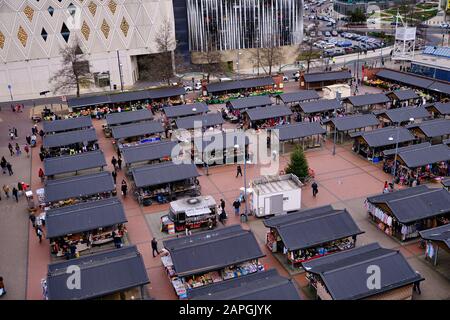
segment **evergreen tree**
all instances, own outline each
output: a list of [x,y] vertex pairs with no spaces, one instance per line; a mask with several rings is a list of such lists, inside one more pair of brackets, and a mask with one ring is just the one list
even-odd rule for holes
[[308,170],[309,168],[307,160],[302,149],[298,146],[296,146],[290,157],[290,162],[288,165],[286,169],[286,173],[289,174],[291,173],[295,175],[302,181],[308,176]]

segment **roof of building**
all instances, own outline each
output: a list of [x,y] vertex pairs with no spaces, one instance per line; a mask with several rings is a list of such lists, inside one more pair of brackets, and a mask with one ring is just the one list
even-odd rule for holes
[[64,119],[60,120],[48,121],[43,121],[43,129],[44,133],[55,133],[65,131],[92,127],[92,121],[91,117],[87,116],[80,116],[80,117]]
[[298,123],[288,124],[276,126],[274,129],[279,129],[278,133],[279,141],[284,141],[288,140],[301,138],[310,136],[318,134],[323,134],[327,131],[321,126],[319,122],[300,122]]
[[178,129],[194,129],[200,126],[204,128],[223,124],[224,120],[221,113],[217,112],[218,113],[209,113],[202,115],[191,116],[182,118],[176,119],[176,125]]
[[145,122],[133,123],[125,125],[122,125],[111,127],[113,139],[121,139],[133,137],[139,137],[164,132],[164,129],[160,121],[146,121]]
[[[83,256],[79,258],[67,261],[50,264],[48,265],[47,286],[48,300],[70,300],[91,299],[111,294],[129,289],[149,283],[149,279],[144,265],[143,258],[135,246],[129,246],[104,252]],[[82,275],[81,280],[81,285],[79,290],[74,290],[68,287],[67,282],[71,280],[69,279],[74,273],[67,272],[68,268],[73,265],[79,267]]]
[[178,276],[182,276],[193,275],[210,271],[218,270],[228,266],[237,264],[260,258],[264,256],[254,235],[250,230],[245,230],[239,225],[235,225],[204,232],[200,232],[193,235],[177,238],[170,239],[163,242],[164,247],[170,252],[171,257],[175,271]]
[[335,99],[321,99],[319,100],[307,102],[300,102],[299,105],[303,112],[306,113],[313,113],[329,111],[341,108],[341,104],[339,100]]
[[[352,300],[361,299],[386,292],[424,279],[414,271],[407,261],[399,251],[383,248],[377,243],[373,243],[368,245],[363,246],[322,257],[302,263],[304,269],[308,272],[319,275],[323,281],[329,293],[334,300]],[[369,267],[374,265],[378,266],[381,272],[380,283],[380,289],[372,289],[367,286],[368,273]]]
[[120,200],[115,197],[105,199],[76,204],[46,211],[46,238],[53,238],[97,229],[127,222],[123,206]]
[[396,99],[400,101],[404,101],[412,99],[416,99],[420,97],[419,96],[414,90],[410,89],[407,89],[403,90],[396,90],[389,93],[388,92],[388,96],[390,94],[394,95]]
[[[359,132],[352,136],[361,136],[367,143],[371,147],[379,147],[393,145],[397,143],[397,136],[398,138],[398,143],[413,141],[416,139],[406,128],[402,127],[398,128],[394,127],[386,127],[377,129],[371,131]],[[389,139],[392,138],[392,140]]]
[[383,104],[387,103],[391,101],[384,93],[377,93],[373,94],[366,94],[354,96],[350,96],[346,98],[345,99],[349,101],[353,106],[354,107],[360,107],[370,105],[379,104]]
[[363,128],[371,126],[375,126],[379,125],[379,120],[372,114],[364,114],[360,115],[353,115],[341,117],[337,117],[326,120],[324,123],[331,122],[335,125],[338,131],[345,131]]
[[430,188],[422,185],[417,187],[401,190],[372,197],[368,197],[367,200],[375,205],[383,204],[398,221],[404,224],[410,224],[420,220],[444,214],[450,212],[450,195],[448,191],[442,188]]
[[443,178],[445,179],[441,180],[442,185],[445,187],[450,187],[450,178]]
[[43,138],[43,144],[44,148],[54,148],[68,146],[74,144],[86,142],[92,142],[97,141],[97,137],[96,132],[94,128],[88,128],[90,129],[77,130],[65,132],[58,133],[50,135],[45,135]]
[[157,141],[159,142],[146,143],[130,146],[122,147],[121,151],[124,161],[127,165],[138,162],[155,160],[171,156],[172,151],[177,144],[177,142],[173,141]]
[[384,116],[388,118],[392,122],[396,123],[405,122],[412,118],[416,119],[420,119],[430,117],[430,114],[427,109],[421,106],[422,107],[405,107],[393,109],[382,110],[381,112],[377,112],[377,116]]
[[450,95],[450,84],[437,81],[434,81],[428,88],[428,89],[439,93],[443,93],[447,95]]
[[443,136],[448,135],[450,134],[450,119],[433,119],[435,120],[422,121],[424,122],[409,125],[405,128],[411,129],[418,128],[426,137],[430,138]]
[[125,124],[138,122],[148,120],[153,120],[153,116],[151,111],[147,109],[139,109],[141,110],[132,111],[120,112],[110,113],[106,115],[106,121],[109,126]]
[[447,245],[448,248],[450,248],[450,224],[446,224],[438,227],[422,231],[419,231],[420,236],[425,240],[440,241]]
[[272,77],[261,77],[263,78],[258,78],[239,80],[230,81],[226,81],[211,83],[206,86],[208,93],[220,92],[225,91],[244,89],[254,88],[259,87],[271,86],[275,84],[275,83]]
[[283,215],[274,217],[263,221],[266,227],[275,228],[280,236],[285,247],[290,251],[315,247],[331,241],[346,238],[355,235],[363,233],[356,224],[346,209],[342,210],[336,210],[329,206],[317,209],[301,210]]
[[434,81],[430,79],[419,77],[413,74],[404,72],[400,72],[386,69],[381,69],[376,75],[381,78],[402,83],[420,88],[427,89]]
[[286,278],[279,275],[275,268],[267,271],[263,271],[241,276],[229,280],[192,289],[188,291],[188,299],[193,300],[300,300],[300,297],[292,280]]
[[332,81],[351,79],[352,77],[351,73],[348,71],[334,71],[332,72],[328,72],[310,73],[304,74],[304,78],[305,82],[309,83],[313,82]]
[[231,100],[229,103],[232,108],[236,110],[252,108],[258,107],[267,106],[272,104],[272,101],[268,95],[261,95],[259,96],[250,96],[248,97]]
[[447,145],[443,144],[437,144],[439,145],[425,146],[422,148],[417,148],[412,150],[402,151],[398,152],[398,156],[405,164],[409,168],[415,168],[423,166],[430,164],[434,164],[442,161],[446,161],[450,160],[450,149]]
[[442,115],[449,115],[450,113],[450,102],[445,103],[439,102],[435,102],[437,103],[432,103],[427,106],[426,108],[433,108],[433,107]]
[[383,155],[385,156],[389,156],[397,154],[404,151],[409,151],[413,150],[420,149],[431,146],[431,143],[427,142],[422,142],[424,143],[415,144],[403,147],[395,148],[390,149],[382,151]]
[[197,169],[194,163],[188,164],[178,164],[171,162],[165,162],[157,164],[143,166],[138,168],[134,168],[131,170],[133,177],[134,182],[137,188],[152,186],[173,182],[180,181],[191,178],[197,177],[200,175],[197,170]]
[[77,176],[55,180],[47,180],[45,184],[45,202],[51,202],[66,200],[72,198],[87,196],[115,190],[115,187],[111,173],[105,171],[99,173]]
[[292,114],[292,111],[287,106],[283,105],[272,105],[270,106],[262,107],[250,109],[245,111],[248,115],[250,121],[254,121],[270,119],[287,116]]
[[107,166],[103,152],[100,150],[96,150],[94,151],[81,153],[73,155],[55,157],[49,158],[45,158],[43,162],[45,175],[49,176],[73,172],[76,172],[82,170]]
[[189,104],[185,104],[174,106],[170,106],[163,108],[163,112],[164,112],[167,118],[175,118],[179,117],[192,116],[204,113],[208,113],[209,109],[205,102],[196,102],[198,103]]
[[277,96],[283,101],[283,103],[301,102],[307,100],[316,100],[320,98],[319,94],[314,90],[301,90],[296,92],[284,93]]

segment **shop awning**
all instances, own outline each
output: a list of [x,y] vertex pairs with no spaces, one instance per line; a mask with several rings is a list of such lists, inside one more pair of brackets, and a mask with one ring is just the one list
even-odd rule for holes
[[413,124],[406,126],[406,128],[411,129],[419,129],[427,138],[442,137],[450,134],[450,119],[437,119],[422,122],[421,123]]
[[[398,288],[423,280],[409,264],[402,254],[398,250],[386,249],[382,248],[377,242],[367,245],[325,256],[301,264],[307,272],[313,273],[321,277],[329,293],[334,300],[353,300],[362,299]],[[368,273],[369,267],[374,265],[381,269],[380,289],[372,289],[367,286]]]
[[416,120],[430,117],[429,112],[423,107],[401,107],[403,108],[390,109],[382,111],[377,113],[378,116],[384,116],[392,122],[395,123],[399,123],[409,121],[409,119],[413,118]]
[[301,300],[301,299],[292,280],[286,278],[279,275],[275,268],[270,270],[255,273],[242,276],[218,283],[213,284],[192,289],[188,291],[188,299],[191,300]]
[[272,104],[272,101],[269,96],[265,95],[260,95],[262,96],[252,96],[244,98],[236,99],[230,101],[230,104],[231,108],[236,110],[253,108],[267,106]]
[[90,107],[100,105],[108,104],[110,103],[110,99],[109,95],[101,95],[97,96],[87,96],[75,98],[68,98],[67,101],[68,106],[74,110],[80,108]]
[[[431,146],[431,143],[427,142],[423,142],[425,143],[421,143],[403,147],[399,147],[397,150],[397,154],[401,152],[414,150],[419,149],[420,149]],[[382,151],[383,155],[386,156],[390,156],[395,155],[396,151],[396,147],[392,149]]]
[[150,135],[165,132],[161,122],[157,121],[144,121],[146,122],[134,123],[126,125],[121,125],[112,127],[112,135],[115,140],[122,139],[134,137],[142,137],[146,135]]
[[308,102],[300,102],[300,107],[304,113],[308,114],[313,113],[317,113],[329,111],[332,111],[336,109],[340,109],[341,108],[341,104],[339,100],[335,99],[322,99],[320,100]]
[[356,224],[346,209],[342,210],[335,210],[330,206],[326,206],[323,210],[319,209],[302,210],[271,218],[263,221],[266,227],[275,228],[280,236],[286,248],[290,251],[315,247],[331,241],[342,239],[363,233]]
[[450,212],[450,193],[446,190],[442,188],[430,188],[421,185],[421,186],[411,188],[367,198],[369,202],[377,206],[382,205],[400,222],[404,224],[410,224],[425,219],[445,214]]
[[43,130],[45,134],[52,133],[56,133],[64,131],[74,130],[79,129],[88,128],[92,127],[92,121],[91,117],[85,116],[80,116],[80,117],[51,121],[43,121]]
[[426,89],[435,81],[425,78],[416,76],[410,73],[401,72],[385,69],[379,71],[376,75],[378,77],[389,81],[393,81],[420,88],[422,89]]
[[240,225],[231,226],[209,231],[197,233],[193,235],[163,241],[164,248],[168,250],[170,253],[176,275],[181,277],[190,275],[194,275],[210,271],[219,270],[228,266],[250,261],[265,256],[261,250],[255,237],[251,231],[242,229]]
[[191,116],[206,113],[210,110],[209,109],[205,102],[197,102],[199,103],[189,104],[184,104],[175,106],[171,106],[163,108],[163,112],[164,112],[167,118],[176,118],[180,117]]
[[388,95],[393,95],[396,99],[400,101],[404,101],[412,99],[416,99],[420,97],[418,95],[414,90],[410,89],[405,89],[407,90],[398,90],[388,93]]
[[[402,127],[399,128],[395,127],[386,127],[370,131],[360,132],[350,135],[354,137],[361,136],[365,140],[369,147],[375,148],[376,147],[381,147],[385,146],[394,145],[397,143],[397,136],[398,138],[398,143],[413,141],[416,139],[406,128]],[[388,139],[392,137],[392,140]]]
[[[96,298],[148,284],[149,280],[143,259],[136,246],[127,246],[121,248],[95,254],[91,254],[67,261],[50,264],[48,265],[47,284],[47,294],[49,300],[72,300],[91,299]],[[67,283],[73,275],[73,273],[67,273],[68,267],[73,265],[78,266],[81,271],[81,285],[80,289],[75,290],[68,288]]]
[[249,117],[250,121],[255,121],[271,119],[287,116],[292,114],[292,112],[287,106],[283,105],[272,105],[270,106],[262,107],[251,109],[245,111]]
[[257,78],[241,80],[219,82],[215,83],[211,83],[206,86],[208,93],[212,93],[228,91],[244,89],[256,88],[260,87],[273,86],[275,83],[272,77],[265,77],[261,78]]
[[85,232],[97,229],[127,222],[123,206],[120,200],[115,198],[110,198],[82,203],[50,210],[46,211],[46,236],[48,239],[78,233]]
[[175,141],[160,141],[162,142],[147,143],[131,146],[123,147],[121,150],[122,155],[125,163],[128,165],[135,163],[160,159],[171,156],[173,150],[177,144]]
[[447,95],[450,95],[450,84],[437,81],[434,81],[428,88],[428,89],[437,93],[443,93]]
[[350,96],[344,99],[347,101],[354,107],[359,107],[377,104],[383,104],[387,103],[391,101],[385,94],[381,93],[378,93],[374,94],[366,94],[354,96]]
[[435,103],[430,104],[425,108],[430,109],[434,107],[441,115],[450,115],[450,102],[445,103],[437,102]]
[[142,110],[133,111],[119,112],[111,113],[106,115],[106,121],[108,126],[112,126],[116,125],[132,123],[148,120],[153,120],[153,116],[151,111],[147,109],[140,109]]
[[204,152],[208,152],[214,150],[212,149],[220,150],[233,148],[234,146],[239,145],[241,149],[245,145],[250,145],[250,140],[248,136],[246,136],[244,131],[225,131],[218,133],[210,133],[206,132],[201,136],[195,136],[193,140],[198,151],[201,145]]
[[174,182],[181,181],[183,180],[200,176],[195,165],[196,164],[176,164],[172,162],[166,162],[158,164],[150,165],[132,169],[132,173],[134,182],[137,188],[152,186]]
[[176,125],[178,129],[193,129],[202,127],[205,128],[223,124],[224,121],[220,112],[215,113],[208,113],[204,115],[193,116],[181,118],[176,120]]
[[107,165],[105,159],[103,152],[100,150],[95,150],[97,151],[86,152],[78,154],[66,156],[62,156],[49,158],[45,158],[43,162],[44,166],[44,172],[46,176],[49,176],[61,174],[74,172],[87,169],[98,168],[103,167]]
[[427,240],[436,241],[440,241],[444,243],[449,249],[450,247],[450,224],[447,224],[442,226],[422,231],[419,231],[420,236],[424,239]]
[[304,79],[306,83],[320,82],[329,81],[334,81],[351,79],[352,77],[351,73],[348,71],[336,71],[332,72],[312,73],[304,74]]
[[415,168],[431,164],[435,164],[444,161],[450,161],[450,149],[447,145],[443,144],[437,144],[439,145],[428,146],[421,148],[417,148],[413,150],[403,151],[399,152],[398,156],[404,163],[408,168]]
[[100,173],[78,176],[55,180],[47,180],[45,184],[45,202],[52,202],[93,195],[106,192],[111,192],[116,189],[110,172],[100,172]]
[[93,142],[97,141],[97,136],[94,128],[90,128],[88,129],[78,130],[66,132],[59,133],[50,135],[45,135],[43,138],[43,144],[44,148],[53,148],[69,146],[74,144],[87,142]]
[[321,126],[319,122],[299,122],[301,123],[296,123],[277,126],[273,129],[277,130],[278,128],[278,133],[279,141],[284,141],[301,138],[307,137],[319,134],[325,134],[326,130]]
[[299,91],[290,93],[284,93],[277,96],[286,104],[287,103],[300,102],[310,100],[316,100],[320,98],[318,94],[315,90],[303,90]]
[[364,128],[372,126],[376,126],[380,124],[378,120],[373,114],[364,114],[362,115],[356,115],[341,117],[332,118],[327,120],[323,123],[332,122],[335,127],[336,127],[337,131],[346,131]]

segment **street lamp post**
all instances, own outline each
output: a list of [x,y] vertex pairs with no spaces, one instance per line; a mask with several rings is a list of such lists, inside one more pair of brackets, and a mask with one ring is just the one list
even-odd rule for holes
[[[333,152],[332,150],[333,157],[336,153],[336,138],[337,132],[336,123],[334,123],[334,127],[333,142]],[[336,98],[341,104],[341,93],[337,91],[336,94]],[[335,106],[333,114],[335,119],[337,118],[337,109]]]
[[237,59],[238,79],[240,79],[240,55],[242,54],[238,49]]

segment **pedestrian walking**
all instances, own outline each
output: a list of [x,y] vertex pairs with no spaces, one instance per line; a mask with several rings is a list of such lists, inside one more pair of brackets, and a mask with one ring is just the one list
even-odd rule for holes
[[17,128],[13,127],[13,130],[15,138],[18,138],[18,132]]
[[117,160],[113,155],[111,162],[112,166],[113,165],[115,171],[116,169],[117,164]]
[[114,169],[114,171],[112,173],[113,180],[115,185],[116,185],[117,173]]
[[43,232],[41,228],[39,227],[36,228],[36,233],[39,239],[39,243],[43,242],[42,241]]
[[3,185],[3,191],[7,199],[8,197],[9,199],[10,195],[9,197],[10,187],[7,185]]
[[123,178],[121,185],[121,188],[122,194],[125,198],[127,194],[127,191],[128,187],[126,182]]
[[32,224],[33,228],[37,227],[36,226],[36,218],[34,214],[32,212],[29,216],[29,218]]
[[29,150],[30,152],[28,145],[25,145],[24,150],[26,153],[27,157],[29,157]]
[[40,152],[39,155],[41,162],[43,162],[45,158],[44,153]]
[[240,165],[237,165],[237,168],[236,179],[239,175],[242,176],[242,169]]
[[26,141],[28,145],[31,145],[31,136],[29,135],[26,136]]
[[41,129],[39,132],[39,134],[41,138],[41,140],[43,140],[43,136],[45,135],[44,131]]
[[3,156],[0,162],[0,165],[2,169],[3,174],[6,174],[6,166],[7,162],[5,158]]
[[14,140],[14,135],[13,131],[10,131],[9,136],[10,136],[10,140]]
[[12,169],[12,165],[8,162],[7,161],[6,167],[8,170],[8,172],[10,176],[14,174]]
[[152,252],[153,257],[155,257],[155,252],[156,250],[156,254],[159,255],[158,247],[158,243],[156,239],[157,238],[153,238],[151,242]]
[[[419,295],[421,295],[420,282],[420,280],[418,280],[413,283],[413,290],[414,292],[418,292]],[[417,270],[416,273],[419,277],[420,275],[420,274]]]
[[38,172],[38,175],[41,180],[41,182],[44,182],[45,176],[44,172],[42,168],[40,168]]
[[0,297],[6,294],[6,290],[5,288],[4,281],[3,277],[0,276]]
[[15,146],[16,154],[18,157],[21,153],[21,150],[19,145],[17,142]]
[[239,199],[237,199],[233,202],[233,206],[235,210],[235,216],[239,216],[240,212],[240,207],[241,203],[240,203]]
[[10,150],[10,155],[11,157],[14,156],[14,152],[13,147],[11,143],[9,143],[8,146],[9,152]]
[[13,186],[12,193],[12,194],[15,198],[17,203],[18,203],[18,190],[14,187]]
[[315,196],[316,198],[316,196],[318,192],[318,186],[316,182],[314,181],[311,186],[312,188],[314,198]]
[[122,161],[121,157],[118,157],[117,163],[119,171],[120,170],[122,169]]

